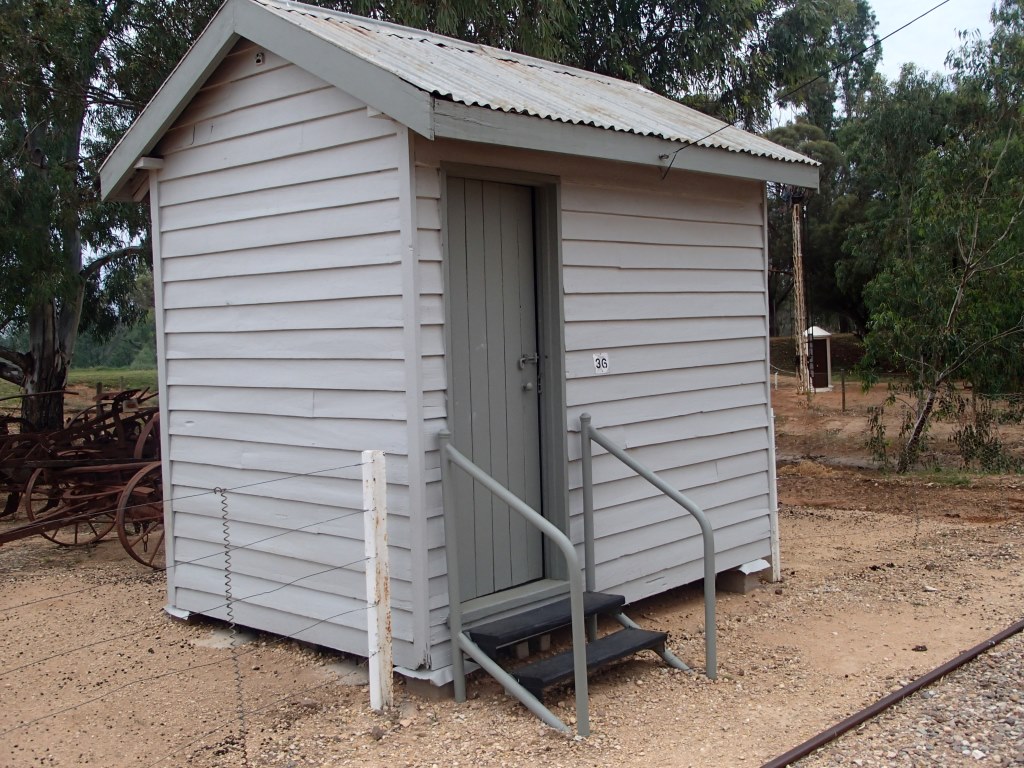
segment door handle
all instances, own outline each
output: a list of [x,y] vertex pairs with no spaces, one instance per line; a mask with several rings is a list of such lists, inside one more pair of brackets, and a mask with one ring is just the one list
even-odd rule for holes
[[517,365],[520,370],[524,370],[527,364],[538,364],[540,359],[539,354],[531,354],[533,355],[524,354],[517,360]]

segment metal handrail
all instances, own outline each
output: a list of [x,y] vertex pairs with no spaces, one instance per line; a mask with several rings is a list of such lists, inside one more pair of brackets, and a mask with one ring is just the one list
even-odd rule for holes
[[462,606],[459,582],[459,567],[455,534],[457,527],[449,477],[450,467],[453,463],[525,519],[558,547],[567,561],[569,582],[577,723],[577,732],[581,737],[590,735],[586,646],[583,612],[583,581],[578,555],[570,539],[559,529],[451,445],[451,435],[446,429],[439,433],[441,457],[443,503],[444,507],[449,600],[449,624],[453,646],[453,679],[456,700],[462,702],[466,699],[463,651],[468,653],[500,682],[506,689],[546,723],[560,730],[569,731],[568,727],[539,701],[484,655],[462,632]]
[[651,470],[638,462],[591,424],[590,413],[580,415],[582,458],[586,584],[587,591],[595,591],[595,583],[592,456],[591,441],[596,442],[692,515],[700,525],[703,541],[705,624],[706,672],[708,678],[717,679],[716,608],[715,580],[716,576],[714,530],[702,509]]

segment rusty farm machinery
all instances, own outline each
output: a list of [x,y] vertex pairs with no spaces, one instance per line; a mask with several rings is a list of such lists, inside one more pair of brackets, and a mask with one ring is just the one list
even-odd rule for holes
[[92,545],[115,531],[127,553],[138,562],[155,569],[164,568],[163,539],[163,514],[158,410],[155,393],[144,390],[98,393],[95,404],[69,418],[63,428],[52,432],[35,432],[19,417],[0,415],[0,501],[0,519],[15,520],[21,511],[27,521],[0,529],[0,545],[38,534],[62,546]]

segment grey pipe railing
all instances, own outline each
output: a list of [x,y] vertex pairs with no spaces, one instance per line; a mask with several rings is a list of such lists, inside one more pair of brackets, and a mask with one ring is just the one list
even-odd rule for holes
[[[451,445],[451,435],[446,429],[439,433],[441,455],[442,487],[445,523],[449,600],[449,623],[453,646],[453,670],[456,701],[465,701],[465,672],[462,654],[464,650],[482,663],[462,631],[462,606],[456,538],[457,528],[449,465],[456,465],[536,528],[560,549],[567,562],[570,599],[577,723],[577,732],[581,737],[590,735],[586,643],[583,613],[583,581],[578,555],[570,539],[559,529]],[[505,688],[545,722],[561,730],[569,729],[540,702],[495,665],[493,670],[485,661],[483,665]],[[496,674],[499,670],[508,680]]]
[[631,457],[620,447],[591,425],[591,414],[585,413],[580,416],[582,463],[586,581],[586,591],[595,591],[592,455],[591,441],[595,442],[690,513],[698,521],[703,539],[706,673],[710,679],[717,679],[716,603],[715,582],[716,577],[714,532],[710,522],[699,507],[649,469]]

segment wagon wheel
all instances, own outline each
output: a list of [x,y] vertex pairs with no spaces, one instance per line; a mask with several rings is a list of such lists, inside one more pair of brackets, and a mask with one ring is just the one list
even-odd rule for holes
[[28,519],[33,522],[51,519],[68,519],[72,521],[61,527],[39,534],[61,546],[77,546],[97,542],[113,529],[115,521],[115,509],[102,509],[95,511],[98,496],[81,490],[78,485],[66,477],[54,476],[44,468],[38,468],[32,474],[24,490],[23,505]]
[[161,462],[157,461],[147,465],[137,472],[128,482],[118,500],[116,521],[118,536],[123,546],[130,556],[145,565],[155,569],[165,568]]
[[159,412],[154,410],[142,426],[135,444],[133,452],[133,458],[138,459],[155,458],[159,457],[160,453]]

